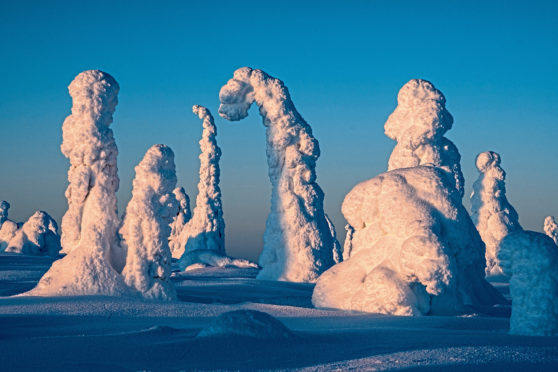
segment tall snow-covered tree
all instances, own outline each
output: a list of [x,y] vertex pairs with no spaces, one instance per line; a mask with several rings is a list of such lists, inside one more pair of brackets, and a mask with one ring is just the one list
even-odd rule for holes
[[171,254],[168,244],[168,240],[171,230],[170,223],[178,210],[178,203],[173,192],[177,182],[174,158],[174,154],[168,146],[162,145],[154,145],[146,153],[143,159],[135,168],[136,174],[133,183],[132,197],[126,209],[126,214],[120,233],[122,240],[121,244],[127,253],[126,265],[122,273],[127,284],[140,292],[145,298],[159,300],[171,300],[176,298],[175,290],[170,280],[171,268]]
[[260,113],[266,128],[267,144],[267,156],[271,186],[271,210],[266,223],[263,251],[259,260],[262,269],[258,276],[259,279],[279,280],[299,282],[315,282],[319,275],[334,264],[334,250],[338,249],[325,215],[323,205],[324,193],[316,182],[316,162],[320,154],[318,141],[314,137],[310,127],[295,108],[288,91],[283,82],[266,74],[262,71],[245,67],[236,70],[233,77],[221,89],[219,114],[228,120],[237,121],[245,118],[251,105],[255,102],[260,108]]

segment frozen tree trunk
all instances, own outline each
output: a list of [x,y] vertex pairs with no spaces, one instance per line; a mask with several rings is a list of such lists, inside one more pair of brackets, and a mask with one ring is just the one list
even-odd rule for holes
[[323,206],[324,194],[316,182],[316,161],[320,154],[318,141],[313,137],[311,129],[295,108],[287,89],[281,81],[268,75],[262,71],[245,67],[235,71],[234,76],[220,91],[221,104],[219,110],[220,115],[228,120],[235,121],[245,118],[252,103],[256,102],[260,109],[267,136],[267,155],[271,185],[271,210],[266,223],[263,251],[258,262],[263,268],[258,276],[259,279],[280,280],[298,282],[315,282],[319,275],[334,264],[333,253],[337,246],[325,215]]
[[421,165],[430,165],[442,168],[453,176],[455,186],[463,198],[464,192],[464,178],[461,171],[460,162],[460,155],[456,146],[449,140],[443,136],[452,127],[453,117],[445,107],[446,100],[442,92],[436,89],[432,83],[419,79],[412,79],[402,87],[398,94],[398,105],[394,112],[390,115],[384,126],[385,133],[388,137],[398,141],[389,159],[388,170],[413,167]]
[[553,216],[547,216],[544,222],[544,230],[546,234],[547,235],[552,238],[556,245],[558,245],[558,225],[555,220]]
[[519,223],[519,218],[516,211],[506,198],[505,179],[506,174],[500,166],[500,155],[491,151],[487,151],[478,155],[476,159],[476,166],[480,174],[478,179],[473,185],[473,191],[471,195],[471,217],[479,232],[482,239],[486,246],[486,276],[493,276],[503,274],[499,264],[498,255],[498,249],[500,242],[503,238],[511,233],[522,229]]
[[41,211],[37,211],[26,221],[20,229],[16,231],[13,237],[7,245],[6,252],[19,253],[31,255],[48,255],[52,257],[57,257],[61,248],[60,245],[60,238],[58,234],[58,228],[55,220],[45,212]]
[[170,223],[178,210],[178,203],[173,192],[177,182],[174,160],[174,155],[171,149],[164,145],[154,145],[148,150],[143,159],[135,169],[136,175],[133,183],[132,198],[127,206],[125,219],[120,231],[123,246],[127,254],[126,265],[122,273],[127,284],[137,290],[147,299],[162,300],[172,300],[176,298],[176,293],[170,280],[171,270],[171,254],[168,243],[171,228]]
[[190,220],[192,216],[190,205],[190,200],[183,187],[176,187],[173,192],[178,202],[178,212],[171,224],[171,231],[169,239],[169,245],[173,258],[180,258],[185,250],[180,241],[180,234],[186,225]]
[[80,73],[70,84],[69,91],[73,101],[72,114],[65,119],[63,126],[63,142],[61,147],[62,153],[71,160],[68,175],[69,184],[66,191],[69,207],[62,221],[62,244],[67,256],[53,264],[51,268],[42,278],[35,289],[27,293],[31,295],[88,295],[93,294],[120,295],[128,292],[128,288],[121,277],[111,264],[111,252],[117,248],[117,230],[119,226],[119,220],[117,216],[116,193],[119,183],[116,164],[117,150],[112,131],[109,127],[117,104],[118,84],[112,76],[99,70],[91,70]]

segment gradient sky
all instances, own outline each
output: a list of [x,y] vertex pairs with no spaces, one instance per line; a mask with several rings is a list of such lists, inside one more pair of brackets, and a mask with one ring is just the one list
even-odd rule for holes
[[[193,104],[205,105],[217,116],[219,89],[240,66],[259,68],[284,81],[299,112],[311,126],[323,152],[318,162],[318,182],[326,194],[325,206],[343,240],[345,222],[339,210],[344,196],[355,184],[383,172],[394,143],[383,134],[383,124],[396,105],[397,90],[412,77],[430,80],[446,95],[448,110],[455,116],[454,128],[446,134],[460,149],[468,196],[477,174],[473,161],[477,153],[490,150],[500,152],[507,175],[508,198],[518,211],[523,227],[540,231],[545,216],[558,213],[558,1],[433,2],[429,1],[273,1],[88,2],[74,1],[1,1],[0,6],[0,198],[11,202],[10,218],[23,222],[37,209],[45,210],[59,221],[67,206],[64,194],[68,161],[60,154],[61,125],[72,104],[66,88],[78,72],[96,68],[111,73],[122,86],[112,128],[119,148],[118,166],[121,183],[118,199],[121,213],[130,197],[133,169],[150,145],[161,142],[174,148],[179,182],[195,201],[201,122],[190,112]],[[270,192],[265,154],[265,133],[258,111],[253,107],[249,117],[233,124],[217,117],[218,141],[222,151],[222,187],[228,254],[255,259],[260,251]]]

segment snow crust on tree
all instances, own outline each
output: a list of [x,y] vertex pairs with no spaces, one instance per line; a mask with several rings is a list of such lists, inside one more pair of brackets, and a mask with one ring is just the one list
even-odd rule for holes
[[215,318],[215,320],[198,334],[197,338],[218,337],[236,337],[241,336],[255,338],[263,340],[281,340],[294,338],[295,336],[282,322],[270,315],[264,312],[253,310],[247,310],[243,309],[224,313]]
[[171,224],[171,231],[169,239],[169,245],[173,258],[180,258],[185,248],[181,246],[179,237],[187,222],[191,219],[192,215],[190,207],[190,200],[183,187],[178,187],[173,190],[173,193],[178,203],[178,211]]
[[538,336],[558,336],[558,272],[556,268],[558,264],[558,247],[549,237],[544,234],[531,231],[517,231],[506,236],[501,242],[498,254],[500,265],[505,274],[510,276],[510,292],[512,299],[512,312],[510,320],[510,334]]
[[485,258],[484,245],[467,212],[461,202],[461,195],[454,186],[452,177],[437,167],[420,166],[390,171],[355,186],[344,199],[342,211],[349,224],[346,249],[347,259],[328,270],[317,281],[312,298],[315,307],[333,308],[399,315],[456,314],[465,312],[478,306],[486,306],[505,302],[504,298],[484,279]]
[[545,218],[544,225],[544,230],[547,235],[552,238],[554,242],[558,245],[558,225],[555,220],[554,216],[549,216]]
[[63,218],[61,242],[66,256],[62,259],[54,262],[50,269],[28,295],[50,296],[59,295],[91,295],[95,294],[118,295],[130,292],[122,277],[112,266],[121,266],[123,259],[117,240],[117,232],[120,222],[117,216],[116,193],[119,183],[116,164],[117,150],[112,131],[109,127],[117,102],[119,86],[113,77],[106,73],[98,70],[89,70],[79,74],[68,87],[73,102],[72,113],[63,123],[63,142],[61,146],[62,153],[71,161],[68,176],[69,184],[65,194],[68,200],[68,210]]
[[176,298],[176,293],[173,285],[170,280],[171,271],[171,254],[168,244],[168,240],[171,229],[170,224],[178,209],[178,203],[173,192],[177,182],[173,151],[168,146],[159,144],[151,147],[135,169],[136,174],[133,183],[132,197],[127,207],[124,221],[120,230],[122,248],[127,252],[126,264],[122,273],[127,284],[141,293],[144,298],[158,300],[172,300]]
[[52,257],[57,257],[61,248],[60,243],[60,238],[58,234],[58,226],[53,218],[43,211],[37,211],[23,224],[21,228],[14,232],[13,236],[9,241],[5,250],[6,252],[17,253],[32,255],[48,255]]
[[[195,104],[192,111],[202,120],[203,126],[202,137],[199,142],[201,151],[199,158],[200,162],[198,192],[192,218],[186,224],[182,229],[177,240],[174,244],[173,257],[180,257],[185,253],[200,249],[208,249],[225,255],[225,223],[223,217],[223,212],[220,186],[219,188],[220,176],[219,162],[221,155],[221,151],[216,142],[216,136],[217,132],[213,117],[207,108]],[[182,268],[186,267],[181,263]]]
[[227,120],[236,121],[245,118],[251,105],[255,102],[259,107],[266,128],[268,172],[272,188],[271,195],[271,209],[266,224],[263,250],[258,262],[262,268],[257,279],[279,280],[298,282],[315,282],[319,275],[334,264],[333,254],[337,244],[325,215],[323,205],[324,193],[316,182],[316,162],[320,154],[318,141],[314,137],[310,127],[297,111],[283,82],[261,71],[246,67],[236,70],[233,77],[221,89],[219,114]]
[[457,189],[463,198],[464,192],[464,178],[461,171],[460,162],[461,157],[456,146],[443,135],[453,126],[453,118],[445,106],[446,100],[442,92],[435,88],[431,82],[419,79],[412,79],[401,88],[398,94],[398,105],[394,111],[389,117],[384,126],[386,136],[398,142],[397,143],[388,161],[388,170],[426,165],[439,167],[452,174]]
[[474,182],[471,197],[471,217],[486,247],[486,276],[502,275],[498,259],[498,249],[500,241],[509,234],[522,229],[517,212],[506,198],[505,180],[506,172],[500,167],[501,159],[500,154],[490,151],[479,153],[476,159],[476,166],[480,174],[478,179]]
[[180,261],[179,266],[181,270],[186,271],[192,270],[193,268],[197,268],[210,266],[215,267],[225,267],[254,268],[259,268],[258,265],[248,260],[242,259],[232,258],[210,249],[196,249],[196,250],[185,252]]
[[337,238],[337,234],[334,226],[333,223],[327,214],[325,214],[325,217],[328,224],[329,230],[330,228],[330,233],[334,241],[333,254],[333,259],[335,264],[336,264],[343,261],[343,249],[340,244]]

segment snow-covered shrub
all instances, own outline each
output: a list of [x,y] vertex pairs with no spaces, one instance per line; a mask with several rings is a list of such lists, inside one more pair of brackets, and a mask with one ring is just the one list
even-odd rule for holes
[[558,336],[558,246],[547,236],[541,233],[529,231],[517,231],[506,236],[501,242],[498,254],[500,265],[504,273],[510,276],[510,292],[512,299],[512,312],[510,322],[510,334],[545,336]]
[[54,262],[50,269],[42,278],[35,289],[28,293],[32,295],[84,295],[95,294],[116,295],[128,293],[129,289],[113,266],[118,267],[123,265],[123,258],[117,242],[117,230],[120,223],[117,216],[116,193],[119,182],[116,165],[117,149],[110,126],[117,102],[118,84],[111,75],[98,70],[89,70],[79,74],[68,87],[73,102],[72,113],[63,123],[63,142],[61,146],[62,153],[70,159],[70,168],[68,172],[69,185],[66,191],[69,207],[62,221],[62,246],[67,255],[62,259]]
[[506,198],[505,179],[506,173],[500,166],[501,159],[499,154],[491,151],[487,151],[479,154],[476,159],[476,166],[480,174],[478,179],[473,185],[473,191],[471,195],[471,217],[480,235],[486,246],[486,275],[500,275],[502,272],[497,257],[497,251],[501,240],[510,233],[522,229],[519,223],[519,218],[516,211]]
[[178,210],[177,214],[173,219],[171,223],[171,232],[169,238],[169,245],[173,258],[180,258],[184,250],[184,246],[181,245],[179,237],[187,222],[191,220],[192,214],[190,207],[190,200],[183,187],[178,187],[173,190],[173,193],[178,203]]
[[442,92],[435,88],[433,84],[427,81],[419,79],[412,79],[401,88],[398,94],[398,105],[394,111],[389,117],[384,126],[385,134],[392,139],[398,141],[389,159],[388,170],[426,165],[439,167],[452,174],[455,181],[455,186],[463,198],[464,192],[464,178],[461,171],[460,162],[460,155],[456,146],[443,135],[452,127],[453,117],[447,110],[445,106],[446,100]]
[[159,300],[171,300],[176,298],[175,290],[170,280],[171,270],[171,254],[168,244],[168,240],[171,229],[170,223],[178,210],[178,203],[173,192],[177,182],[174,158],[174,154],[168,146],[162,145],[154,145],[146,153],[142,160],[135,169],[136,175],[133,182],[132,197],[127,207],[124,221],[120,230],[122,248],[127,252],[126,264],[122,273],[127,284],[140,292],[145,298]]
[[57,257],[61,248],[57,225],[54,219],[45,212],[41,211],[37,211],[23,224],[21,228],[17,230],[7,244],[6,252],[19,253],[31,255],[48,255],[52,257]]
[[484,245],[467,212],[461,202],[461,195],[454,186],[452,177],[437,167],[419,166],[390,171],[355,186],[346,196],[342,206],[342,211],[349,224],[350,253],[347,259],[333,267],[319,277],[313,293],[312,302],[316,306],[400,315],[453,314],[465,312],[468,307],[491,305],[505,300],[484,278],[485,259]]
[[558,245],[558,225],[555,220],[553,216],[549,216],[545,218],[544,225],[544,230],[547,235],[552,238],[554,242]]
[[221,89],[219,114],[227,120],[236,121],[245,118],[251,105],[255,102],[259,106],[267,137],[267,155],[271,185],[271,210],[266,223],[263,251],[258,262],[263,268],[258,276],[259,279],[281,280],[299,282],[313,282],[323,272],[334,264],[333,254],[336,244],[325,215],[323,206],[324,194],[316,182],[316,162],[320,154],[318,141],[314,137],[310,127],[297,111],[283,82],[266,74],[262,71],[246,67],[236,70],[233,77]]

